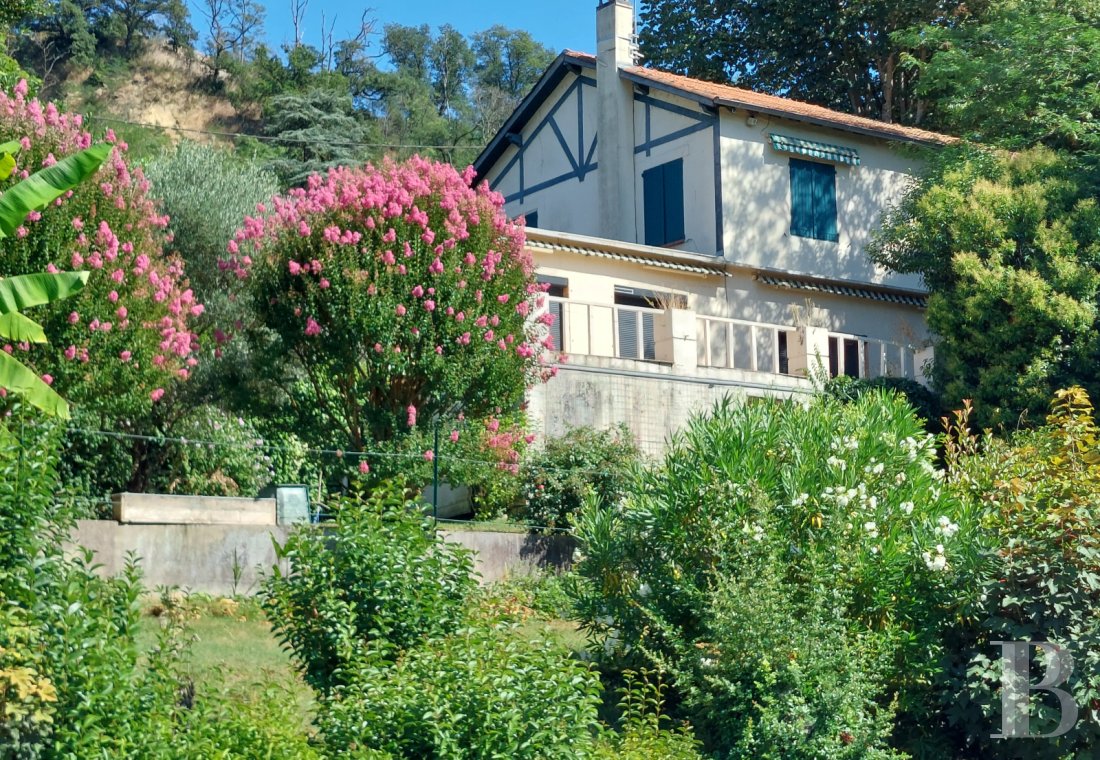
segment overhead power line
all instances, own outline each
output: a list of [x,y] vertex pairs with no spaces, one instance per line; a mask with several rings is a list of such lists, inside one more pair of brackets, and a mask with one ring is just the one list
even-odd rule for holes
[[[222,131],[155,124],[97,115],[86,115],[85,118],[102,122],[121,124],[151,129],[157,129],[230,138],[249,138],[261,141],[280,143],[307,144],[316,142],[313,138],[304,137],[265,135],[250,133]],[[476,144],[460,144],[456,145],[430,144],[375,143],[341,140],[328,140],[325,144],[346,147],[355,147],[389,149],[437,149],[441,150],[478,149],[483,146]]]

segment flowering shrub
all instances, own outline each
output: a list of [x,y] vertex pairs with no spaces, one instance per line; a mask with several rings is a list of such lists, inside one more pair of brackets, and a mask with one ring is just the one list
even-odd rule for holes
[[602,431],[589,428],[577,428],[558,438],[546,440],[543,447],[524,466],[524,503],[513,514],[531,525],[571,529],[573,517],[590,494],[594,494],[607,506],[616,505],[629,487],[631,467],[641,461],[641,454],[628,429],[623,426],[613,431]]
[[[125,158],[126,145],[108,131],[107,138],[116,148],[93,180],[70,191],[41,212],[32,212],[13,237],[5,241],[5,254],[0,260],[0,276],[39,271],[89,270],[87,286],[77,296],[35,312],[51,342],[43,345],[4,345],[3,350],[15,353],[71,401],[118,413],[136,414],[146,411],[164,395],[166,387],[189,374],[196,345],[188,320],[204,311],[187,286],[181,263],[163,253],[167,217],[160,215],[147,194],[149,187],[139,168],[131,168]],[[54,104],[26,98],[26,83],[21,83],[11,95],[0,93],[0,133],[22,142],[16,171],[1,190],[63,156],[88,147],[92,141],[79,115],[61,113]]]
[[524,414],[498,415],[494,413],[482,420],[459,420],[443,429],[441,437],[440,470],[449,482],[470,486],[473,512],[480,519],[498,518],[514,506],[520,495],[522,481],[520,461],[535,437],[524,430]]
[[[684,708],[707,745],[737,757],[782,756],[785,726],[794,723],[809,731],[827,730],[823,742],[808,741],[803,756],[861,756],[844,748],[881,748],[883,725],[872,700],[896,693],[901,710],[918,709],[916,692],[936,674],[944,612],[955,577],[973,566],[972,537],[976,528],[971,511],[943,487],[943,473],[935,467],[935,443],[902,399],[870,391],[846,405],[824,396],[804,405],[774,400],[736,406],[727,401],[693,422],[674,439],[661,466],[642,472],[617,509],[588,504],[576,521],[583,556],[578,565],[577,611],[612,665],[641,662],[671,671]],[[844,641],[843,651],[875,653],[846,671],[811,666],[826,654],[815,640]],[[761,652],[775,651],[773,677],[785,690],[770,701],[757,692]],[[766,601],[779,607],[769,613],[772,643],[752,644],[753,618]],[[849,686],[864,699],[844,697]]]
[[380,168],[336,169],[260,209],[236,234],[221,265],[250,295],[259,320],[280,337],[271,350],[282,351],[309,379],[314,395],[303,414],[320,419],[324,435],[342,434],[351,449],[364,450],[366,442],[393,441],[430,427],[432,419],[462,405],[468,418],[484,419],[497,408],[512,409],[521,403],[526,386],[547,371],[539,366],[551,341],[534,315],[543,288],[533,282],[531,257],[525,252],[522,227],[507,220],[499,194],[469,187],[472,170],[460,175],[452,167],[415,157],[402,164],[386,163]]

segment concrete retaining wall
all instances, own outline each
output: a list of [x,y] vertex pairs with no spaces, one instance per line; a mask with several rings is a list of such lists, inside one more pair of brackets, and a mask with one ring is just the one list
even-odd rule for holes
[[276,499],[134,493],[118,493],[112,495],[113,515],[115,520],[122,523],[161,524],[205,524],[260,525],[272,526],[276,524]]
[[[71,538],[71,544],[92,550],[103,574],[112,575],[121,572],[130,551],[140,558],[146,586],[151,589],[161,585],[176,586],[196,592],[222,595],[256,593],[263,572],[276,563],[272,540],[284,542],[292,528],[287,526],[172,524],[123,524],[108,520],[80,520]],[[484,583],[544,568],[568,569],[575,544],[571,537],[473,531],[441,531],[447,540],[474,549],[476,566]]]

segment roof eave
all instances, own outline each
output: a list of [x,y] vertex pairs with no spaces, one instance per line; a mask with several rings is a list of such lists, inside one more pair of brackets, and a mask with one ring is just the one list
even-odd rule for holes
[[641,86],[691,100],[699,104],[713,108],[717,105],[715,99],[671,84],[655,80],[627,71],[620,71],[620,77]]
[[763,274],[783,278],[802,280],[817,284],[838,286],[880,291],[886,293],[902,296],[926,298],[931,294],[928,290],[917,288],[907,288],[864,280],[835,277],[825,277],[801,271],[762,266],[746,262],[734,261],[726,261],[726,268],[731,271],[740,271],[752,274]]
[[839,121],[793,113],[782,109],[775,109],[728,98],[714,98],[713,105],[765,114],[791,121],[803,122],[838,130],[886,140],[930,147],[942,147],[951,141],[934,138],[921,138],[911,135],[900,135],[892,131],[854,125]]
[[706,267],[716,270],[726,270],[726,261],[720,256],[629,242],[538,228],[526,229],[526,236],[545,244],[593,248],[604,250],[609,252],[675,263],[683,263]]
[[522,129],[541,104],[547,92],[551,91],[569,73],[591,65],[591,60],[567,50],[559,54],[497,132],[489,143],[473,162],[478,181],[483,180],[485,174],[500,157],[511,143],[508,138]]

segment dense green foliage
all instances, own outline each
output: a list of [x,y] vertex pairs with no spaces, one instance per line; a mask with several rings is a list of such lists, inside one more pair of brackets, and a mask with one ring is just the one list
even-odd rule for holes
[[576,521],[584,555],[579,567],[577,611],[612,666],[642,662],[671,674],[681,708],[709,748],[733,757],[884,757],[895,695],[901,710],[927,718],[931,713],[920,686],[936,677],[954,575],[972,565],[973,510],[943,489],[932,441],[904,401],[870,391],[847,405],[823,397],[805,406],[773,401],[737,406],[726,402],[688,425],[657,468],[642,472],[618,510],[589,506]]
[[304,527],[291,536],[278,555],[292,564],[289,574],[274,570],[264,581],[262,597],[273,626],[318,694],[317,726],[321,745],[330,757],[453,758],[478,757],[553,758],[616,757],[615,747],[627,748],[636,757],[668,746],[670,758],[694,759],[693,740],[683,730],[669,731],[659,724],[660,702],[639,683],[628,689],[623,733],[610,733],[596,720],[601,688],[596,673],[553,642],[523,636],[514,624],[515,612],[499,602],[509,595],[506,588],[477,592],[468,551],[443,540],[400,484],[384,482],[368,493],[343,499],[328,529]]
[[475,585],[469,553],[452,544],[445,544],[416,509],[401,484],[377,488],[368,495],[342,500],[328,535],[314,528],[297,531],[278,550],[278,556],[290,562],[289,573],[275,569],[263,584],[263,600],[276,632],[300,663],[308,683],[326,695],[349,682],[358,663],[392,660],[425,638],[438,638],[460,627],[465,601]]
[[608,507],[616,505],[627,493],[631,468],[640,462],[641,454],[628,429],[624,426],[612,431],[604,431],[587,428],[575,428],[562,436],[545,440],[542,447],[529,456],[523,467],[524,499],[522,504],[512,514],[532,526],[567,529],[572,527],[574,517],[588,497],[596,496]]
[[934,391],[919,382],[905,378],[885,376],[874,378],[856,378],[849,376],[839,376],[825,381],[821,392],[845,402],[853,401],[865,393],[872,391],[891,391],[900,394],[914,409],[920,419],[924,420],[930,432],[942,432],[940,421],[945,411],[940,398]]
[[873,258],[897,271],[919,273],[932,290],[926,318],[937,339],[933,377],[947,404],[955,407],[964,399],[974,399],[979,423],[1014,425],[1021,414],[1041,414],[1054,390],[1079,382],[1096,393],[1094,364],[1098,351],[1096,301],[1100,278],[1095,267],[1100,258],[1100,217],[1089,176],[1076,161],[1041,148],[1011,155],[964,147],[942,154],[922,181],[890,215],[871,250]]
[[532,643],[514,636],[506,627],[494,628],[477,625],[455,630],[407,652],[394,664],[366,663],[354,670],[349,684],[340,690],[337,698],[327,701],[318,722],[328,750],[334,756],[347,756],[362,747],[380,750],[395,758],[454,757],[503,757],[535,760],[585,757],[592,744],[600,684],[588,666],[573,660],[551,643]]
[[143,589],[137,564],[131,562],[119,577],[100,578],[89,553],[66,554],[62,543],[71,528],[70,516],[58,508],[57,495],[61,489],[56,468],[58,435],[46,427],[43,419],[17,410],[0,425],[0,520],[6,526],[0,537],[0,734],[0,753],[6,758],[110,757],[115,758],[207,758],[230,749],[249,757],[305,758],[312,755],[304,736],[287,734],[280,717],[258,705],[242,713],[230,710],[217,693],[194,692],[180,676],[185,632],[175,623],[165,628],[152,649],[145,650],[136,643]]
[[896,37],[896,33],[921,25],[952,24],[985,6],[984,2],[972,3],[895,0],[855,3],[806,3],[789,0],[732,0],[721,3],[700,4],[691,0],[653,0],[642,4],[639,37],[646,64],[713,81],[726,82],[811,102],[887,122],[921,123],[928,106],[917,89],[918,72],[913,63],[929,56],[923,42]]
[[[1093,717],[1100,701],[1100,676],[1097,669],[1100,638],[1095,612],[1100,601],[1100,532],[1097,527],[1097,495],[1100,491],[1100,435],[1088,396],[1079,387],[1058,392],[1045,427],[1018,433],[1007,440],[973,436],[967,428],[969,408],[956,416],[947,453],[954,465],[951,475],[952,487],[982,508],[981,520],[985,530],[983,560],[977,573],[961,579],[959,594],[966,601],[965,614],[954,628],[951,667],[939,694],[957,746],[972,745],[982,757],[1086,757],[1100,748],[1100,733]],[[1066,735],[1041,741],[1017,742],[1010,748],[990,739],[988,727],[1000,721],[1001,662],[994,641],[1049,641],[1066,649],[1074,660],[1073,673],[1065,687],[1081,710],[1081,721]],[[1033,697],[1029,729],[1035,734],[1053,731],[1061,715],[1056,699]]]
[[1017,149],[1042,144],[1055,148],[1095,153],[1100,147],[1100,89],[1096,84],[1100,71],[1100,4],[1095,0],[997,0],[979,5],[985,11],[958,19],[958,23],[925,25],[896,35],[897,42],[933,51],[916,67],[920,74],[917,93],[930,104],[929,121],[944,130],[981,142]]

